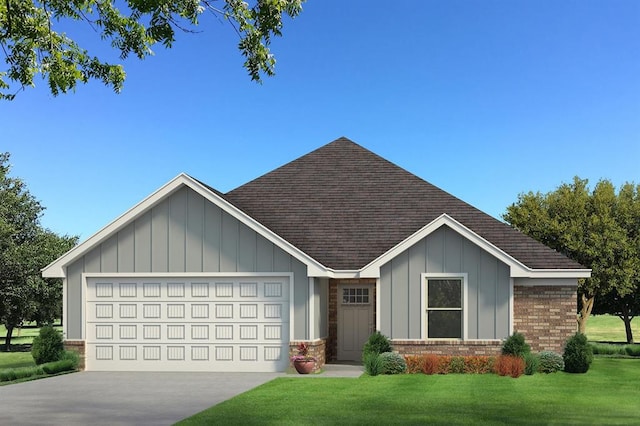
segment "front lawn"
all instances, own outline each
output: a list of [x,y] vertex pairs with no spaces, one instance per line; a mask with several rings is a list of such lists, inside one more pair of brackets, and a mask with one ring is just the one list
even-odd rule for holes
[[638,422],[640,393],[640,361],[631,359],[613,359],[597,358],[587,374],[556,373],[547,375],[537,374],[516,379],[494,375],[407,375],[364,377],[358,379],[310,378],[279,378],[178,423],[182,425],[226,424],[489,424],[633,424]]
[[30,352],[0,352],[0,371],[11,368],[30,367],[36,366],[32,356]]

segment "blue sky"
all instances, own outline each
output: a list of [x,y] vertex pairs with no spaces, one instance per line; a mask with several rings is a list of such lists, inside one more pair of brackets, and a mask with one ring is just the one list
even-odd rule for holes
[[[57,232],[87,238],[182,171],[226,192],[343,135],[428,181],[498,218],[522,191],[549,191],[577,175],[594,183],[604,177],[619,185],[626,181],[640,182],[640,1],[486,1],[456,0],[385,2],[330,0],[309,0],[300,16],[284,26],[284,37],[273,41],[277,75],[260,85],[251,82],[244,71],[235,33],[223,22],[204,16],[200,34],[181,34],[173,49],[156,48],[156,55],[144,61],[126,60],[127,80],[121,95],[95,82],[82,86],[74,93],[52,98],[44,81],[37,80],[37,87],[21,93],[14,102],[0,102],[0,150],[12,153],[13,175],[23,178],[46,209],[41,223]],[[75,30],[97,54],[116,58],[90,31]]]

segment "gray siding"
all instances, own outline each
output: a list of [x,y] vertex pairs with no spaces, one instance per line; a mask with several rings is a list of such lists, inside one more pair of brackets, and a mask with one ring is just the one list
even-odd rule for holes
[[510,284],[509,267],[448,227],[443,226],[381,267],[380,288],[380,320],[382,333],[396,339],[421,339],[422,318],[421,305],[422,290],[421,273],[466,273],[468,277],[467,298],[466,304],[468,321],[465,325],[468,339],[500,339],[509,335],[509,310]]
[[315,317],[313,321],[314,333],[315,338],[326,338],[328,335],[328,282],[328,278],[314,278],[314,299],[315,303],[314,305]]
[[294,315],[295,327],[293,339],[307,339],[308,283],[306,266],[237,220],[190,189],[183,187],[83,256],[67,268],[67,315],[68,339],[81,339],[82,319],[81,273],[118,273],[209,272],[213,273],[238,272],[269,272],[294,273]]

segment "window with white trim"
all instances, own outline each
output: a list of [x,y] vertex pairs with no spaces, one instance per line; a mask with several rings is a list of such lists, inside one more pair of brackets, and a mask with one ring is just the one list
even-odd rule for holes
[[463,335],[463,279],[458,277],[454,278],[442,277],[444,278],[426,278],[426,316],[427,338],[442,338],[461,339]]

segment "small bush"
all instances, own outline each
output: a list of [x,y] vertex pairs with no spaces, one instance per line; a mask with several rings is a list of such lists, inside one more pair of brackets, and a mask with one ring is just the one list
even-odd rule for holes
[[374,354],[379,355],[379,354],[392,351],[391,344],[388,338],[382,334],[378,330],[369,337],[363,348],[363,360],[370,354]]
[[400,374],[405,372],[407,368],[406,362],[402,356],[396,353],[392,352],[385,352],[381,354],[380,353],[379,357],[382,363],[382,374]]
[[411,374],[420,373],[422,372],[423,357],[418,355],[409,355],[405,356],[405,360],[407,367],[406,372]]
[[517,356],[522,358],[528,353],[530,353],[530,346],[525,342],[525,338],[523,334],[515,332],[505,340],[502,347],[501,355],[506,355]]
[[627,355],[634,357],[640,357],[640,345],[627,345],[624,349]]
[[525,369],[524,371],[525,375],[531,375],[535,374],[538,370],[540,362],[539,357],[537,354],[531,353],[527,353],[524,358],[525,364]]
[[488,356],[469,356],[465,358],[465,368],[464,372],[470,374],[485,374],[492,373],[494,370],[495,358]]
[[514,378],[520,377],[524,373],[525,367],[525,363],[524,359],[518,356],[508,355],[501,355],[496,359],[495,366],[495,372],[501,376],[510,376]]
[[564,361],[562,356],[554,352],[548,351],[544,351],[539,354],[539,364],[538,371],[542,373],[553,373],[564,370]]
[[55,374],[66,371],[70,371],[75,370],[76,366],[72,359],[65,359],[44,364],[41,366],[43,371],[47,374]]
[[38,336],[34,337],[31,352],[33,358],[37,365],[60,360],[62,357],[64,352],[62,334],[51,326],[45,326],[40,329]]
[[0,371],[0,382],[12,381],[16,379],[15,369],[5,369],[7,370]]
[[364,358],[364,365],[365,373],[371,376],[376,376],[382,374],[382,370],[383,364],[379,354],[369,353]]
[[75,351],[64,351],[63,355],[61,359],[62,360],[71,360],[74,366],[74,368],[78,368],[78,367],[80,363],[80,358],[79,354]]
[[625,345],[619,345],[604,343],[588,343],[592,349],[592,354],[605,355],[625,355]]
[[461,356],[456,356],[451,358],[449,365],[449,372],[454,374],[458,373],[458,374],[466,372],[465,371],[465,367],[466,365],[465,358]]
[[586,373],[593,359],[593,355],[591,347],[587,342],[587,337],[583,334],[578,332],[568,339],[565,346],[563,357],[564,363],[565,364],[564,371],[571,373]]

